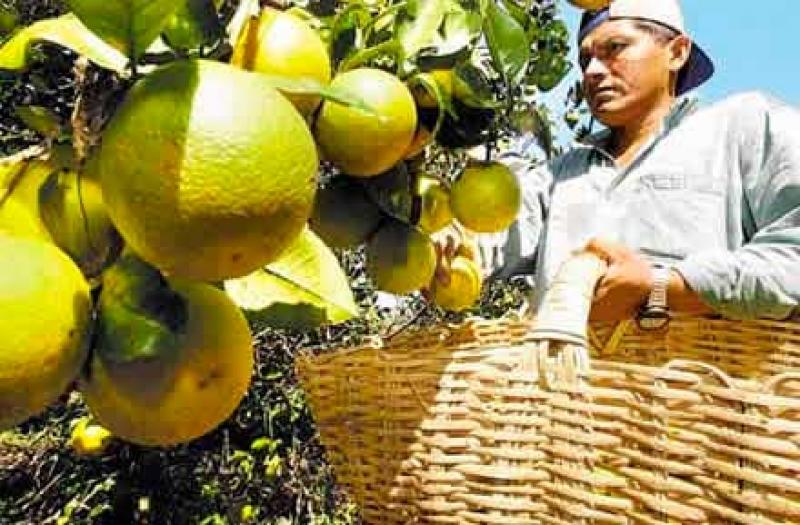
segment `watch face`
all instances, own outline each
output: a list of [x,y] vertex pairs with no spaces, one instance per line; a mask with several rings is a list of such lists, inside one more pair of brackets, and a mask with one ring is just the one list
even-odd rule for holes
[[643,330],[659,330],[664,328],[668,325],[670,318],[669,312],[658,309],[653,309],[642,313],[637,320],[639,327]]

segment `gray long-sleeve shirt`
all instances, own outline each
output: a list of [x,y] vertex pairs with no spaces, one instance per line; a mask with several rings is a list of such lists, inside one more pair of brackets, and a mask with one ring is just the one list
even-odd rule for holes
[[544,167],[533,167],[525,151],[513,150],[502,158],[520,176],[524,191],[523,208],[517,221],[503,236],[493,255],[498,275],[535,274],[535,306],[561,264],[574,251],[582,248],[591,237],[600,236],[618,241],[653,260],[672,265],[710,307],[730,318],[786,318],[800,305],[800,111],[759,93],[746,93],[698,110],[692,98],[679,99],[658,133],[627,168],[617,169],[612,158],[598,145],[604,142],[602,134],[594,137],[593,145],[579,145]]

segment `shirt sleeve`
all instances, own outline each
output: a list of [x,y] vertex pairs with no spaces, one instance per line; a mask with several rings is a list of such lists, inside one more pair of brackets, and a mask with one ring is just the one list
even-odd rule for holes
[[529,141],[520,140],[509,150],[496,159],[507,165],[519,179],[522,192],[522,200],[518,217],[506,231],[495,234],[478,235],[478,243],[484,263],[488,268],[487,274],[496,279],[506,279],[519,275],[534,275],[536,255],[544,220],[546,202],[552,178],[550,166],[543,163],[538,164],[531,158]]
[[769,318],[784,319],[796,313],[800,302],[800,112],[775,100],[760,96],[754,100],[742,125],[738,126],[739,164],[742,169],[744,199],[755,229],[747,243],[735,251],[708,251],[692,254],[678,264],[676,269],[703,301],[720,314],[737,319]]

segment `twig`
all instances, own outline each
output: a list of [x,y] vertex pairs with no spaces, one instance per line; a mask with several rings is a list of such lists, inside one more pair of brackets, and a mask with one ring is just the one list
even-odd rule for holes
[[75,83],[77,94],[73,111],[70,119],[70,123],[72,128],[73,144],[73,149],[78,166],[81,165],[86,156],[90,140],[90,134],[89,125],[86,113],[86,100],[85,96],[87,81],[87,73],[89,62],[85,56],[81,56],[76,61],[73,70],[75,77]]
[[382,337],[385,340],[390,340],[392,339],[406,330],[416,323],[422,315],[427,309],[427,305],[424,305],[416,311],[414,315],[411,319],[404,323],[396,330],[392,332],[387,335]]

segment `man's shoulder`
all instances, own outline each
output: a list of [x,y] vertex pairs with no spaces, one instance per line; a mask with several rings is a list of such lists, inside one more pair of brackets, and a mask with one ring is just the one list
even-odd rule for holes
[[716,119],[723,118],[734,121],[746,121],[756,118],[760,118],[772,111],[779,108],[788,108],[787,104],[771,94],[760,91],[747,91],[729,95],[722,99],[706,106],[698,111],[695,116],[699,118],[712,118]]
[[585,156],[588,145],[574,144],[562,152],[547,159],[538,144],[534,136],[524,135],[516,139],[496,159],[518,172],[538,174],[544,172],[552,174],[559,172],[563,166],[575,161],[580,156]]

